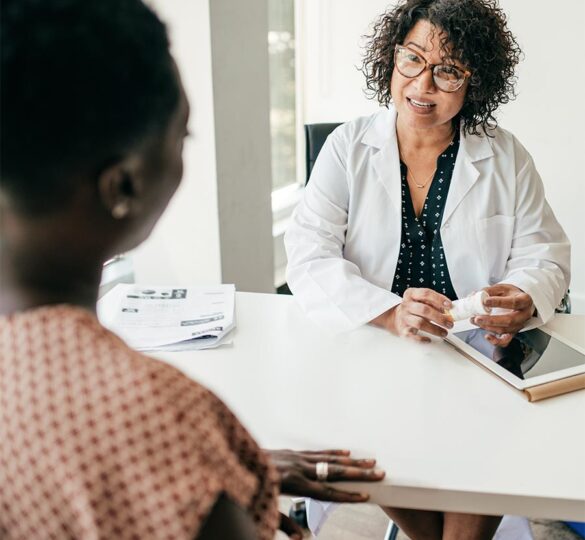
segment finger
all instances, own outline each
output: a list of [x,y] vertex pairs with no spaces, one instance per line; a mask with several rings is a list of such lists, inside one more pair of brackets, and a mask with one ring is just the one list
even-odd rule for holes
[[410,316],[405,319],[406,324],[409,328],[409,333],[415,337],[422,338],[427,336],[420,335],[421,332],[425,332],[432,335],[443,338],[447,336],[447,331],[443,328],[419,316]]
[[302,456],[308,463],[327,462],[331,464],[338,464],[348,466],[354,466],[362,468],[370,468],[374,467],[376,463],[376,459],[353,459],[348,457],[334,456],[327,454],[311,454]]
[[514,319],[511,313],[507,313],[509,314],[489,316],[485,315],[481,316],[476,316],[471,319],[472,323],[485,329],[492,328],[504,328],[514,324]]
[[527,318],[523,316],[514,317],[507,321],[507,323],[501,321],[494,324],[490,324],[491,321],[476,317],[471,321],[484,330],[495,334],[512,333],[516,333],[524,328]]
[[489,333],[497,335],[501,335],[507,333],[515,334],[520,331],[522,327],[513,325],[505,327],[497,326],[491,326],[481,326],[482,329]]
[[418,302],[411,305],[409,310],[412,315],[415,315],[425,320],[433,322],[436,325],[446,328],[453,328],[453,323],[452,318],[442,310],[438,310],[427,304]]
[[515,333],[505,333],[503,334],[486,334],[485,339],[495,346],[502,347],[507,347],[510,343],[514,337]]
[[319,500],[337,502],[344,502],[351,503],[366,502],[369,498],[369,494],[365,493],[355,492],[340,490],[319,482],[308,482],[304,490],[304,495]]
[[[342,480],[363,481],[379,481],[385,476],[385,472],[380,469],[369,468],[350,466],[328,463],[327,474],[326,481],[338,481]],[[317,474],[317,468],[315,463],[306,462],[301,464],[302,471],[305,476],[312,480],[318,479]]]
[[483,290],[490,296],[506,296],[510,294],[510,286],[503,284],[498,284],[486,287]]
[[416,328],[407,328],[403,335],[409,339],[420,343],[430,343],[431,339],[427,336],[419,334],[418,333],[418,329]]
[[417,342],[426,343],[430,342],[429,336],[419,335],[419,331],[417,327],[411,326],[404,323],[399,331],[399,335]]
[[280,522],[279,529],[283,532],[288,536],[296,540],[302,540],[303,536],[303,531],[301,527],[293,520],[289,517],[282,513],[280,513]]
[[439,326],[428,321],[423,321],[420,326],[419,335],[421,331],[435,336],[441,338],[447,337],[448,333],[445,329]]
[[431,289],[425,288],[408,288],[404,294],[404,300],[412,300],[416,302],[424,303],[434,307],[437,311],[441,311],[446,308],[450,308],[452,304],[451,300],[447,297]]
[[528,309],[532,304],[532,298],[527,293],[519,293],[514,295],[504,296],[490,296],[485,300],[484,305],[487,307],[493,308],[497,307],[518,310]]
[[324,450],[308,450],[296,451],[295,454],[308,455],[327,455],[344,456],[348,456],[351,454],[351,450],[341,449],[326,449]]
[[328,472],[327,481],[340,481],[344,480],[355,481],[360,481],[375,482],[383,479],[385,475],[384,471],[380,469],[365,469],[357,467],[352,467],[336,465],[329,465]]
[[519,329],[523,327],[525,322],[530,318],[530,313],[527,311],[515,311],[500,315],[483,315],[472,318],[471,322],[485,329],[489,327],[501,328],[514,327]]

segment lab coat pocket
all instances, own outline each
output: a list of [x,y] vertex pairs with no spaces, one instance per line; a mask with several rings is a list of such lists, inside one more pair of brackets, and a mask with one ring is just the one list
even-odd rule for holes
[[481,253],[483,260],[483,266],[488,270],[489,282],[491,284],[499,282],[503,277],[505,272],[506,266],[511,250],[515,220],[514,216],[496,215],[491,217],[479,220],[477,226],[479,252]]

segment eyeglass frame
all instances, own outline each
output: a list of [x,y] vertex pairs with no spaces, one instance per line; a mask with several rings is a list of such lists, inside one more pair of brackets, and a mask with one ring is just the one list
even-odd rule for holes
[[[405,45],[396,44],[394,51],[394,64],[399,73],[406,78],[413,79],[419,76],[428,69],[430,69],[433,78],[433,82],[438,89],[439,90],[446,93],[454,93],[461,89],[466,79],[470,77],[473,74],[468,70],[463,69],[455,65],[451,65],[442,63],[438,64],[431,64],[418,52]],[[455,90],[444,90],[437,85],[434,78],[434,68],[440,66],[444,66],[447,65],[452,68],[463,74],[460,85]],[[424,66],[418,74],[413,76],[408,76],[403,74],[398,67],[396,59],[399,49],[405,49],[413,53],[424,61]]]

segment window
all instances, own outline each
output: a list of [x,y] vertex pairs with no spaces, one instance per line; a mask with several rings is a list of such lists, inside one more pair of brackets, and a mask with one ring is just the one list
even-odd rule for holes
[[268,40],[270,83],[270,111],[272,166],[272,200],[275,276],[275,286],[279,287],[285,283],[286,256],[283,239],[292,211],[299,199],[304,181],[303,153],[299,151],[298,141],[302,141],[302,128],[298,118],[297,71],[295,19],[298,7],[293,0],[268,0]]
[[297,158],[296,149],[296,132],[295,65],[295,33],[294,0],[268,0],[268,20],[269,30],[268,37],[270,84],[270,115],[272,150],[272,170],[273,192],[291,184],[297,184],[296,162]]

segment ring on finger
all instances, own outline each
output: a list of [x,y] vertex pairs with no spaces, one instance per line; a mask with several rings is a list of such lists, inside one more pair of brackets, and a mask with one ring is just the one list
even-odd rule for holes
[[322,481],[326,481],[328,477],[328,462],[317,462],[316,465],[316,476],[317,480]]

